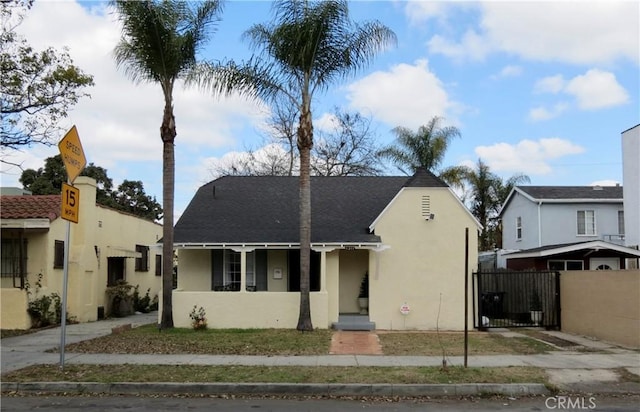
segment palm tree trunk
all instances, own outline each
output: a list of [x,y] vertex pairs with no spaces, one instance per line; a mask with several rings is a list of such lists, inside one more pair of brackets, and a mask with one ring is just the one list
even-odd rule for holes
[[310,306],[310,261],[311,213],[310,161],[311,148],[313,144],[312,135],[312,130],[311,111],[303,109],[300,118],[300,127],[298,131],[298,147],[300,154],[299,202],[300,211],[300,309],[297,330],[304,331],[312,331],[313,327],[311,319]]
[[162,262],[163,266],[162,277],[162,311],[160,329],[174,328],[172,312],[173,270],[173,255],[174,197],[175,175],[174,141],[176,134],[175,120],[170,96],[165,100],[165,105],[161,130],[161,136],[163,143],[163,257]]

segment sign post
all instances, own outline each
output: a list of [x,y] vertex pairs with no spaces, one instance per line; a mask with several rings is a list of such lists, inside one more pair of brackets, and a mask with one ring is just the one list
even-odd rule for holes
[[66,327],[66,317],[69,255],[70,237],[70,223],[73,222],[77,224],[79,220],[79,205],[80,195],[79,190],[72,185],[75,180],[84,168],[86,164],[86,159],[75,124],[63,138],[58,145],[68,177],[68,183],[62,183],[61,204],[61,217],[67,221],[64,248],[63,280],[61,310],[61,332],[60,355],[60,368],[64,369]]

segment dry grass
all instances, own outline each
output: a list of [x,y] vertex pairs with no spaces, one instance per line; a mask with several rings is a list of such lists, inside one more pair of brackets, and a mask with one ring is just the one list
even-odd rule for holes
[[[421,356],[457,356],[464,355],[464,334],[460,332],[390,332],[386,333],[377,333],[385,355],[397,355],[402,356],[406,355]],[[541,342],[527,338],[509,338],[493,333],[473,332],[468,334],[468,355],[527,354],[543,353],[554,348]]]
[[37,365],[3,375],[3,381],[10,382],[62,381],[73,382],[99,382],[103,383],[120,382],[231,382],[307,383],[350,383],[425,384],[486,383],[545,383],[546,375],[542,369],[530,367],[484,368],[473,368],[451,367],[444,369],[437,367],[298,367],[246,366],[199,366],[189,365],[169,366],[147,365],[67,365],[63,371],[56,365]]

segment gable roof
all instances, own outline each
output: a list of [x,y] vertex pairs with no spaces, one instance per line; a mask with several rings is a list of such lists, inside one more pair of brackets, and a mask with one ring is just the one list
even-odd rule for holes
[[61,210],[61,195],[4,195],[0,197],[0,219],[41,219],[46,218],[51,222],[60,216]]
[[623,203],[623,186],[515,186],[509,194],[500,211],[499,215],[501,215],[517,192],[531,201],[537,203]]
[[[174,244],[203,243],[211,244],[232,243],[299,244],[299,176],[225,176],[206,184],[200,188],[176,224],[174,230]],[[312,228],[311,226],[312,243],[379,243],[381,238],[369,232],[369,226],[403,187],[448,187],[444,182],[428,171],[421,171],[410,177],[372,176],[323,177],[311,177]]]
[[550,245],[503,254],[506,259],[528,258],[537,257],[543,257],[554,256],[582,250],[589,250],[593,251],[602,250],[609,250],[620,254],[625,257],[629,258],[640,257],[640,251],[636,249],[631,248],[599,240],[594,241],[576,242],[574,243]]

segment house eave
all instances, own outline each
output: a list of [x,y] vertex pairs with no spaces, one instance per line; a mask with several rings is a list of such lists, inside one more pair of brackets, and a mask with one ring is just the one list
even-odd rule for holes
[[592,241],[583,243],[573,244],[565,246],[560,246],[556,248],[534,251],[527,251],[508,253],[503,256],[507,259],[538,258],[551,256],[583,250],[609,250],[628,255],[629,256],[640,257],[640,251],[630,248],[602,241]]
[[49,229],[51,225],[50,219],[46,218],[34,218],[32,219],[2,219],[0,222],[0,227],[3,229]]
[[[175,249],[226,249],[249,248],[280,249],[291,249],[300,247],[299,243],[285,243],[277,242],[273,243],[265,242],[245,242],[241,243],[231,242],[218,243],[200,242],[181,242],[173,244]],[[323,248],[346,249],[376,249],[382,246],[382,242],[311,242],[311,249]]]

